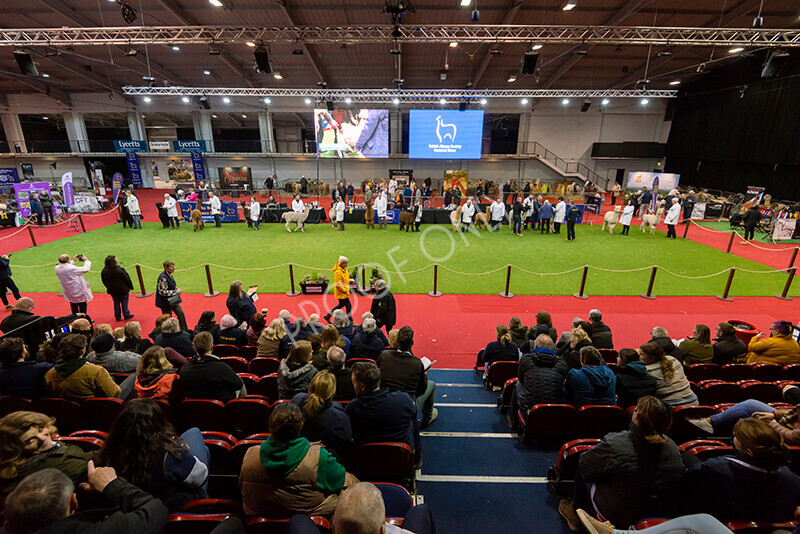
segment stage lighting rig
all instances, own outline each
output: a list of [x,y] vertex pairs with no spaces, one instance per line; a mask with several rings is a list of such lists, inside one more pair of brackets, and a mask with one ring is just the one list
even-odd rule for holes
[[136,21],[137,15],[134,9],[130,6],[123,0],[116,0],[117,4],[119,4],[121,8],[121,13],[123,18],[127,24],[131,25]]

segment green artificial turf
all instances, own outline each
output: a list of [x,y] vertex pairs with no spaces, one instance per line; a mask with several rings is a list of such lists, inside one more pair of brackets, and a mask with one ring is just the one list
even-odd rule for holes
[[[366,229],[363,225],[349,224],[344,232],[334,231],[329,224],[308,225],[305,232],[288,234],[280,224],[263,224],[257,233],[241,224],[225,224],[218,230],[209,224],[204,231],[194,233],[189,223],[176,230],[164,230],[159,223],[144,223],[144,230],[129,230],[116,225],[14,253],[12,260],[13,277],[22,291],[58,291],[60,287],[52,266],[26,269],[24,265],[54,264],[60,253],[85,253],[94,263],[88,278],[94,291],[104,292],[99,275],[106,254],[115,254],[121,264],[128,269],[138,291],[134,263],[139,263],[159,270],[142,269],[146,288],[152,292],[164,259],[176,261],[176,282],[184,291],[200,293],[208,290],[203,267],[184,272],[180,270],[208,263],[240,269],[256,269],[293,262],[296,284],[313,267],[327,275],[341,253],[349,257],[352,266],[363,263],[378,263],[382,270],[409,272],[439,262],[439,290],[446,293],[497,294],[504,290],[507,263],[537,273],[558,273],[587,265],[612,270],[625,270],[658,265],[683,276],[702,276],[734,267],[767,272],[769,267],[684,239],[668,240],[661,231],[651,236],[632,226],[628,237],[601,232],[600,226],[578,225],[575,242],[565,242],[566,227],[559,236],[527,231],[523,237],[514,236],[506,226],[496,233],[481,231],[479,236],[454,234],[448,225],[423,225],[427,233],[400,232],[395,224],[385,231]],[[585,291],[589,295],[637,295],[646,291],[650,268],[634,272],[607,272],[590,269]],[[241,279],[246,286],[257,284],[261,293],[289,291],[289,267],[257,271],[239,271],[211,266],[214,288],[225,293],[231,281]],[[530,275],[512,268],[510,291],[516,294],[571,294],[578,291],[582,270],[555,276]],[[659,269],[654,286],[654,295],[721,295],[728,273],[696,280],[678,278]],[[730,293],[739,296],[770,296],[780,292],[787,278],[784,273],[752,274],[737,271]],[[433,267],[417,273],[386,276],[394,293],[426,293],[432,289]],[[790,294],[800,296],[800,284],[795,284]],[[450,273],[446,267],[472,276]],[[476,275],[499,268],[497,273]]]
[[[740,227],[731,228],[730,223],[728,222],[704,221],[697,221],[699,225],[715,230],[726,232],[730,232],[733,228],[741,235],[744,235],[744,228],[740,226]],[[763,243],[772,243],[771,236],[766,233],[756,230],[755,235],[755,241]],[[800,243],[800,239],[781,240],[777,243],[784,244],[791,244]]]

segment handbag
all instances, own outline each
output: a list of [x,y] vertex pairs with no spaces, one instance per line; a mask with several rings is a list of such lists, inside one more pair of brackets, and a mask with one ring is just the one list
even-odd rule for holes
[[175,295],[167,298],[167,303],[168,301],[169,305],[173,307],[182,302],[182,299],[180,295]]

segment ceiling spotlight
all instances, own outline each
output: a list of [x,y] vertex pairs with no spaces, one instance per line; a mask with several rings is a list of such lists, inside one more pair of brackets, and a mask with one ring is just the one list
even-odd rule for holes
[[303,48],[294,48],[292,52],[293,55],[304,55],[304,53],[305,53]]
[[232,100],[228,97],[224,97],[223,100],[224,103],[229,104],[231,101]]
[[217,117],[217,115],[216,114],[212,114],[212,118],[216,119]]
[[563,4],[562,9],[564,11],[569,11],[573,9],[577,6],[577,0],[565,0],[567,1]]
[[42,119],[45,120],[49,120],[49,116],[42,116]]
[[249,47],[254,47],[257,45],[252,41],[247,41],[246,44]]
[[733,47],[735,48],[731,48],[728,52],[730,54],[736,54],[744,51],[744,47]]
[[204,69],[203,72],[204,75],[210,75],[211,73],[212,72],[208,69]]
[[510,74],[507,80],[507,82],[512,83],[516,81],[517,80],[517,76],[514,74]]
[[446,100],[445,98],[441,98],[439,102],[443,105],[446,104]]
[[696,69],[696,73],[701,73],[705,71],[706,69],[706,63],[701,63]]
[[143,98],[144,102],[149,103],[150,103],[152,99],[150,98],[152,97],[146,96]]
[[601,101],[601,104],[604,105],[604,106],[609,104],[610,102],[610,100],[606,98]]
[[462,7],[466,7],[470,5],[471,1],[472,0],[461,0],[460,3],[460,4]]
[[576,50],[575,53],[575,54],[583,56],[588,55],[588,50],[585,45],[581,45],[581,47]]
[[390,55],[401,55],[402,53],[402,51],[400,49],[394,48],[389,51]]
[[127,4],[124,0],[116,0],[121,8],[121,13],[123,18],[127,24],[131,25],[136,21],[137,15],[134,9]]
[[48,78],[49,76],[50,75],[46,73],[42,73],[41,76],[45,78]]
[[393,102],[395,105],[399,105],[400,101],[400,99],[399,98],[395,98],[394,97]]
[[454,48],[458,46],[458,42],[450,42],[449,45],[452,48]]
[[531,46],[530,49],[530,50],[534,51],[539,50],[543,47],[543,45],[538,43]]
[[139,50],[133,47],[131,47],[127,49],[125,53],[126,56],[131,57],[136,56],[139,52]]
[[283,79],[283,76],[278,72],[274,72],[273,75],[275,79],[279,80]]
[[440,73],[440,80],[446,80],[447,78],[447,72],[445,71]]
[[309,105],[310,104],[312,103],[311,99],[309,98],[305,98],[305,104]]
[[681,81],[679,80],[675,80],[670,82],[669,81],[669,85],[674,86],[680,85]]
[[649,99],[645,98],[642,98],[640,102],[642,106],[643,105],[647,105],[649,103]]
[[220,55],[221,53],[221,49],[217,47],[213,44],[209,44],[208,53],[210,55]]
[[571,101],[567,98],[564,98],[561,103],[565,106],[569,104],[570,102]]
[[671,48],[667,47],[657,53],[657,57],[668,57],[673,56],[673,52]]
[[207,96],[203,95],[198,99],[200,104],[204,109],[209,110],[211,109],[211,107]]
[[247,116],[246,114],[242,114],[241,116],[244,120],[245,118],[246,120]]
[[190,98],[186,96],[185,95],[182,99],[182,100],[184,103],[188,103],[190,102]]
[[345,102],[346,104],[350,104],[352,103],[352,99],[350,97],[346,97],[348,98],[345,98]]
[[219,0],[209,0],[209,2],[212,6],[217,7],[222,7],[223,5],[221,1]]
[[763,27],[763,18],[760,14],[754,18],[753,22],[751,27],[754,29],[758,29]]
[[527,105],[529,102],[530,101],[526,98],[524,98],[521,100],[521,104],[523,105]]
[[271,99],[269,98],[264,98],[263,100],[264,104],[271,104]]
[[179,51],[180,49],[178,45],[173,45],[172,48],[173,51]]
[[498,48],[494,47],[489,49],[489,53],[492,55],[501,55],[503,51]]
[[482,105],[486,105],[487,103],[487,99],[484,98],[480,100],[480,104]]

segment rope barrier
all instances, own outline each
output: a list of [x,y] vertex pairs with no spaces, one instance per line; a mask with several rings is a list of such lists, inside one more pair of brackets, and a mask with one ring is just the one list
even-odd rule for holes
[[0,237],[0,240],[7,239],[12,237],[23,231],[27,229],[27,223],[19,227],[19,230],[11,234],[6,236]]
[[738,267],[737,268],[737,272],[741,272],[755,274],[771,274],[780,273],[785,274],[786,270],[781,269],[763,270],[750,270]]
[[109,210],[98,213],[91,214],[89,213],[79,213],[87,217],[95,217],[104,216],[113,213],[118,213],[116,209],[109,209]]
[[263,271],[285,267],[291,264],[287,262],[279,265],[265,267],[255,268],[238,268],[220,265],[214,264],[208,264],[209,266],[222,269],[238,271]]
[[541,276],[558,276],[571,273],[577,271],[582,270],[584,266],[577,267],[573,269],[561,272],[551,273],[541,273],[527,270],[517,266],[511,266],[525,273],[530,275]]
[[53,267],[58,264],[56,263],[49,263],[51,264],[33,265],[14,265],[14,269],[23,268],[36,268],[49,267]]
[[651,269],[656,265],[650,265],[652,266],[643,267],[639,268],[627,269],[622,270],[608,269],[597,267],[590,266],[590,269],[606,272],[617,273],[627,273],[641,271]]
[[[781,251],[792,251],[796,244],[789,244],[783,245],[776,243],[773,238],[772,242],[776,245],[776,248],[764,247],[757,244],[753,240],[747,241],[748,245],[758,249],[770,252]],[[729,231],[718,230],[706,227],[693,221],[689,221],[694,225],[709,232],[718,233],[722,233],[728,235]],[[734,229],[733,232],[738,238],[744,240],[744,236]]]
[[666,273],[679,278],[688,279],[702,279],[711,278],[729,272],[730,269],[725,269],[716,273],[707,275],[695,276],[681,275],[670,271],[664,268],[659,266],[659,268]]
[[497,272],[503,270],[507,268],[507,266],[503,266],[496,269],[481,273],[465,273],[454,270],[444,265],[440,264],[440,267],[452,273],[464,276],[483,276]]

